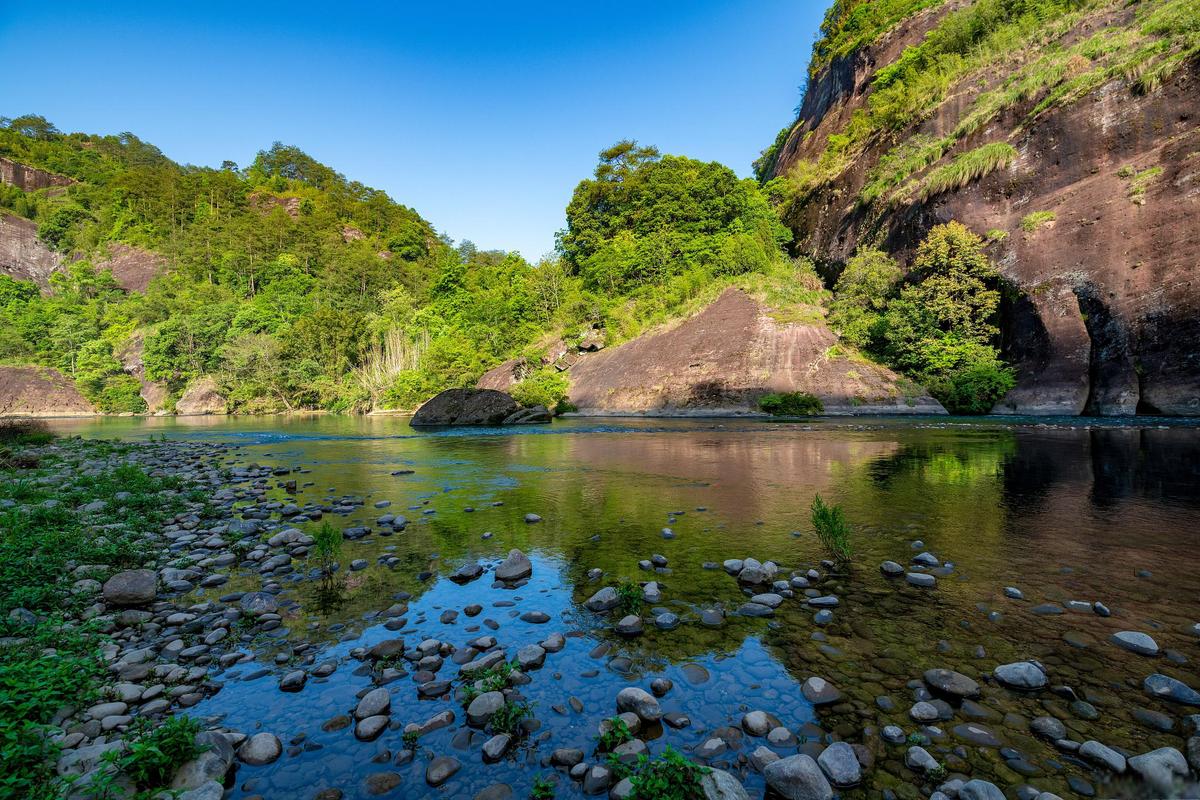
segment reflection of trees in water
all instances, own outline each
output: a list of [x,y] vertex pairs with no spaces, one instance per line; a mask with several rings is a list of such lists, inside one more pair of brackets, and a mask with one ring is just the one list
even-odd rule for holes
[[334,574],[321,575],[318,581],[310,582],[308,591],[304,593],[304,608],[314,610],[324,617],[341,610],[347,600],[346,589],[344,577]]

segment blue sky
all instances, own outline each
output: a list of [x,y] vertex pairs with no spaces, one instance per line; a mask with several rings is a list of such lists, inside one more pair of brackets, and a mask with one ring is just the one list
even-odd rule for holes
[[441,231],[484,248],[516,249],[532,260],[550,250],[575,183],[593,172],[598,151],[624,137],[671,152],[723,163],[748,176],[751,162],[789,119],[797,102],[813,37],[827,3],[796,0],[601,2],[380,3],[13,3],[0,0],[0,49],[10,67],[0,89],[0,115],[42,113],[63,130],[101,133],[134,132],[180,162],[218,166],[226,158],[243,165],[275,140],[297,145],[324,163],[417,209]]

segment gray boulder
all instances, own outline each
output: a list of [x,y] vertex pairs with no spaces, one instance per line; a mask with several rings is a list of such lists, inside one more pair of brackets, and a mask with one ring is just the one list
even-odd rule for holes
[[818,764],[809,755],[798,754],[767,764],[763,771],[764,778],[770,788],[786,800],[832,800],[833,790]]
[[153,601],[157,593],[157,577],[154,571],[145,569],[120,571],[103,584],[102,595],[105,602],[111,605],[124,607],[145,605]]
[[530,577],[532,573],[532,564],[526,555],[518,549],[511,549],[505,561],[496,568],[495,575],[496,579],[503,582],[514,582]]
[[440,393],[419,408],[410,422],[412,427],[455,425],[498,425],[520,409],[514,398],[503,392],[489,389],[449,389]]
[[1035,690],[1044,688],[1048,683],[1047,675],[1039,664],[1029,661],[1000,665],[992,673],[1000,683],[1011,688],[1026,690]]
[[703,793],[704,800],[751,800],[750,796],[738,780],[731,773],[718,769],[713,769],[701,778],[701,789]]
[[853,749],[850,745],[844,742],[835,742],[825,749],[818,757],[817,762],[832,784],[839,787],[849,787],[857,785],[862,779],[862,769]]

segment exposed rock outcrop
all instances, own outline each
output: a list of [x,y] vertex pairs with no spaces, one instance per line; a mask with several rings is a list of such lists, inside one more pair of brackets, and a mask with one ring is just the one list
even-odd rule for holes
[[500,425],[521,407],[512,397],[503,392],[489,389],[450,389],[442,392],[421,406],[411,420],[411,426],[472,425]]
[[49,276],[63,264],[61,256],[49,248],[37,238],[37,225],[30,220],[0,212],[0,272],[16,280],[32,281],[44,290],[49,288]]
[[144,337],[141,332],[137,332],[114,354],[121,363],[125,371],[137,378],[140,384],[140,395],[146,403],[148,412],[153,414],[165,409],[169,397],[169,391],[166,385],[146,380],[143,358],[144,344]]
[[[1019,100],[970,134],[956,133],[979,93],[1002,85],[1038,59],[1036,54],[1005,60],[984,75],[966,72],[938,109],[903,130],[876,137],[833,182],[795,206],[787,220],[797,235],[798,249],[824,262],[845,262],[862,243],[878,243],[905,256],[933,225],[956,218],[980,233],[1000,231],[989,251],[1020,299],[1004,304],[1005,351],[1017,366],[1018,384],[996,407],[998,413],[1063,414],[1200,413],[1200,203],[1200,66],[1193,59],[1179,67],[1162,85],[1140,93],[1124,78],[1100,80],[1069,101],[1041,105],[1054,83]],[[831,134],[841,133],[873,95],[872,77],[922,38],[945,14],[969,4],[958,0],[915,14],[870,46],[831,63],[810,82],[799,117],[768,169],[768,177],[786,175],[801,161],[817,162]],[[959,140],[930,170],[986,143],[1007,142],[1018,152],[1012,162],[970,185],[923,200],[862,205],[859,194],[886,152],[910,136],[934,142],[952,134]],[[1067,47],[1106,29],[1137,29],[1137,7],[1113,2],[1086,13],[1057,40]],[[1053,212],[1054,224],[1026,231],[1022,221],[1032,212]],[[1071,70],[1093,70],[1101,67],[1081,57]]]
[[178,415],[192,416],[201,415],[221,415],[227,413],[227,404],[226,399],[220,392],[214,379],[208,375],[194,380],[185,390],[180,398],[176,403],[175,410]]
[[53,369],[33,366],[0,366],[0,416],[84,416],[96,413],[94,407],[78,390],[70,379]]
[[32,191],[57,187],[66,187],[76,182],[71,178],[21,164],[0,156],[0,182],[18,187],[26,191]]
[[668,329],[653,333],[585,357],[570,370],[570,398],[583,414],[637,414],[670,415],[752,413],[756,399],[767,392],[808,392],[820,398],[827,413],[945,413],[941,406],[922,389],[885,368],[842,352],[835,336],[825,325],[776,321],[767,308],[741,290],[729,289],[702,312]]
[[107,259],[95,262],[96,269],[107,269],[111,271],[117,283],[126,291],[144,293],[152,279],[161,273],[165,268],[165,261],[160,255],[134,246],[118,243],[109,244]]

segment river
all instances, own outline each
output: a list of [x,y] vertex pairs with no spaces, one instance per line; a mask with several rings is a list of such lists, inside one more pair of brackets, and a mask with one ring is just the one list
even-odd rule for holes
[[[325,514],[339,526],[371,526],[371,535],[343,544],[342,563],[363,559],[366,569],[343,569],[333,585],[310,578],[303,567],[280,579],[286,624],[267,640],[253,642],[254,659],[219,674],[225,688],[190,711],[246,732],[273,731],[283,740],[287,754],[270,766],[241,768],[232,798],[309,798],[322,788],[340,788],[346,798],[371,797],[371,773],[398,774],[397,797],[471,797],[488,785],[507,782],[523,798],[554,748],[579,748],[592,761],[598,722],[614,714],[619,689],[671,679],[661,707],[690,721],[643,732],[655,754],[668,744],[733,772],[759,797],[764,779],[746,761],[767,739],[735,734],[744,712],[763,709],[776,717],[793,738],[768,744],[776,753],[817,752],[832,738],[864,745],[874,763],[864,786],[844,796],[919,796],[904,750],[879,738],[884,725],[897,724],[949,767],[1010,789],[1025,784],[1066,797],[1126,793],[1105,771],[1030,733],[1028,720],[1046,713],[1063,720],[1073,741],[1095,739],[1133,754],[1166,745],[1185,750],[1188,709],[1146,695],[1141,680],[1159,671],[1200,687],[1196,626],[1200,614],[1200,428],[1186,421],[859,419],[797,423],[751,420],[565,420],[532,428],[413,431],[404,418],[318,416],[56,420],[55,430],[91,437],[196,439],[236,444],[238,461],[290,469],[295,495],[272,483],[276,500],[333,507],[343,495],[365,499],[353,515]],[[498,764],[482,764],[479,749],[488,736],[466,728],[462,704],[450,695],[421,700],[408,674],[390,683],[393,727],[373,742],[360,742],[340,721],[372,681],[349,651],[401,634],[409,646],[431,637],[460,647],[480,635],[494,635],[510,652],[556,632],[568,638],[521,689],[539,724],[523,747]],[[909,717],[924,669],[946,666],[978,679],[1000,663],[1037,659],[1060,690],[1027,696],[984,682],[984,697],[925,727]],[[831,621],[819,626],[799,589],[766,619],[737,615],[748,595],[720,564],[749,557],[778,562],[783,580],[818,568],[815,594],[838,596]],[[582,605],[600,586],[657,580],[663,599],[647,605],[643,635],[619,637],[610,618],[587,611]],[[808,517],[816,493],[843,507],[853,527],[854,565],[830,577]],[[489,573],[463,587],[447,577],[466,562],[496,565],[514,547],[534,562],[531,581],[515,590],[494,586]],[[906,564],[921,551],[938,556],[937,587],[919,588],[880,573],[885,559]],[[403,724],[423,722],[450,709],[457,722],[425,735],[413,761],[395,765]],[[294,694],[278,690],[281,673],[325,662],[338,669]],[[432,755],[453,755],[464,767],[441,789],[425,785],[425,766]],[[195,591],[196,602],[262,587],[258,573],[237,570],[226,586]],[[1110,644],[1112,632],[1148,632],[1163,653],[1149,658]],[[811,675],[825,678],[844,695],[837,703],[814,708],[799,689]],[[399,601],[409,606],[402,633],[387,630],[381,612]],[[403,514],[410,525],[390,536],[374,524],[384,514]],[[560,770],[558,797],[582,797],[581,787]],[[653,618],[664,610],[679,615],[679,627],[659,631]],[[519,618],[526,610],[544,611],[551,621],[539,625]],[[638,566],[657,553],[668,561],[657,573]],[[724,623],[703,625],[700,614],[723,609]],[[484,606],[478,617],[454,614],[473,602]],[[437,677],[449,680],[457,670],[448,660]],[[1004,587],[1020,588],[1024,600],[1005,598]],[[1112,611],[1106,618],[1091,609],[1094,600]]]

